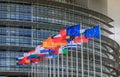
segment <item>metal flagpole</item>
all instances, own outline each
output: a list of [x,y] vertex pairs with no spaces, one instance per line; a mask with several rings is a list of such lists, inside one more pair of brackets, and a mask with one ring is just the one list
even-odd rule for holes
[[58,65],[57,70],[58,68],[57,72],[58,74],[57,73],[58,77],[59,77],[59,68],[60,70],[59,63],[59,54],[58,57]]
[[50,69],[49,68],[50,72],[50,77],[51,77],[51,59],[49,59]]
[[35,72],[35,64],[33,65],[34,69],[34,77],[36,77]]
[[87,45],[87,56],[88,68],[88,77],[90,76],[90,75],[89,71],[90,73],[89,68],[89,42]]
[[45,60],[43,60],[42,67],[43,71],[42,72],[42,76],[45,77],[45,73],[44,75],[45,71]]
[[34,64],[32,64],[33,68],[33,77],[35,77],[34,74]]
[[[101,71],[101,77],[103,76],[103,72],[102,65],[102,56],[101,43],[101,26],[99,32],[100,30],[100,59]],[[100,25],[99,24],[99,26],[100,26]]]
[[[71,53],[71,77],[73,77],[73,58],[72,49],[72,47],[70,51]],[[71,43],[71,42],[70,41],[70,43]]]
[[63,55],[61,55],[62,61],[62,77],[64,77],[63,70],[64,70],[63,65]]
[[[73,54],[72,50],[73,51],[71,47],[70,50],[71,54],[70,52],[71,56],[70,54],[71,63],[70,61],[71,65],[70,67],[71,73],[71,77],[73,77],[73,56],[72,52]],[[71,17],[71,13],[70,15],[71,10],[69,10],[69,18]],[[70,42],[70,45],[72,45],[72,42]],[[71,25],[71,23],[68,24]]]
[[36,68],[37,76],[35,77],[38,77],[38,73],[39,75],[38,70],[38,62],[36,65],[37,70]]
[[50,77],[51,77],[51,59],[49,60],[50,68]]
[[[60,60],[60,55],[58,54],[58,57],[57,57],[57,77],[59,77],[60,74],[60,71],[59,70],[60,70],[60,66],[59,63],[61,62],[59,61]],[[59,24],[60,22],[58,21]],[[60,16],[58,16],[59,18]],[[59,49],[58,52],[59,52]],[[58,14],[59,15],[59,14]],[[62,24],[62,23],[61,23]]]
[[93,40],[93,65],[94,73],[94,77],[96,77],[96,70],[95,57],[95,48],[94,44],[95,46],[94,42],[94,38]]
[[55,75],[56,69],[55,62],[55,58],[53,58],[53,67],[52,65],[53,69],[53,77],[55,77],[56,73]]
[[37,63],[35,63],[35,67],[36,69],[35,68],[36,77],[37,77]]
[[[68,52],[66,55],[66,61],[67,59],[66,63],[66,67],[67,77],[69,77],[68,74],[69,74],[68,71]],[[66,10],[67,10],[65,7],[65,21],[67,20],[66,17],[66,12],[67,14]],[[65,23],[65,27],[67,25],[66,21]],[[67,48],[67,50],[68,50],[68,49]]]
[[[84,77],[84,64],[83,55],[84,57],[83,50],[83,43],[81,43],[81,63],[82,73],[82,77]],[[82,29],[82,22],[81,24],[81,31]],[[81,41],[83,41],[82,38]]]
[[[78,77],[78,46],[77,44],[76,51],[76,75],[77,73],[76,77]],[[78,41],[78,40],[77,39],[77,41]]]
[[33,71],[33,66],[31,64],[31,71],[30,69],[31,74],[30,72],[31,77],[33,77],[33,73],[32,75]]
[[49,73],[48,68],[49,68],[48,64],[48,60],[46,60],[46,74],[47,72],[46,77],[48,77],[48,71]]
[[[76,77],[78,77],[78,38],[77,41],[77,45],[75,53],[76,53]],[[74,19],[74,24],[75,22],[75,18],[74,9],[74,5],[73,7],[73,11]],[[74,0],[74,1],[75,1],[76,0]],[[80,32],[80,31],[79,30],[79,32]]]
[[37,64],[35,62],[35,77],[37,77],[37,66],[36,68]]

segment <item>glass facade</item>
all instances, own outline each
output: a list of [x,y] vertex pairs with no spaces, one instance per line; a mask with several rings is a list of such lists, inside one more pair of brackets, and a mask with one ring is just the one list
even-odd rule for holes
[[[69,26],[77,24],[81,24],[81,28],[84,29],[91,27],[95,25],[100,25],[102,30],[101,29],[102,36],[106,37],[110,34],[107,30],[107,29],[111,28],[104,23],[100,21],[101,19],[92,15],[83,12],[83,11],[79,10],[75,10],[74,5],[72,9],[55,5],[48,4],[44,3],[38,3],[40,4],[32,3],[30,4],[25,1],[21,4],[21,2],[14,1],[10,0],[9,1],[3,0],[3,3],[1,0],[0,7],[0,22],[2,22],[0,25],[0,69],[4,72],[18,72],[15,74],[0,74],[0,75],[7,76],[19,76],[19,73],[22,72],[27,73],[24,75],[29,75],[27,74],[31,71],[32,75],[34,73],[32,69],[33,65],[29,65],[17,66],[16,63],[16,57],[21,56],[22,56],[24,52],[28,52],[29,50],[34,49],[37,45],[41,44],[42,40],[43,40],[52,35],[58,34],[60,29],[67,27],[65,26]],[[69,53],[66,55],[61,55],[56,58],[51,60],[47,60],[37,64],[37,72],[39,71],[40,74],[47,73],[47,76],[42,76],[41,74],[41,77],[50,77],[49,75],[51,75],[51,77],[60,77],[66,76],[71,77],[76,77],[76,74],[80,77],[84,75],[84,77],[100,77],[102,71],[102,77],[108,77],[108,76],[105,72],[109,70],[101,64],[104,64],[104,62],[101,63],[101,52],[100,52],[102,49],[102,57],[104,58],[108,58],[108,54],[105,52],[109,50],[106,46],[102,45],[100,50],[100,40],[96,39],[88,42],[88,44],[79,45],[77,49],[73,49],[71,48],[69,49]],[[103,43],[106,40],[102,39]],[[61,1],[64,2],[64,1],[65,0]]]

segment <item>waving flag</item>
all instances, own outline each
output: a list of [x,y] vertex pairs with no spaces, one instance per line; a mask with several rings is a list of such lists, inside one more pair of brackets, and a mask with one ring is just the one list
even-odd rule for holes
[[47,49],[57,48],[55,47],[59,46],[66,46],[67,44],[66,38],[65,40],[62,36],[58,37],[54,36],[56,37],[49,37],[48,39],[44,40],[42,46]]
[[60,47],[59,50],[59,54],[67,54],[68,53],[68,49],[64,48],[65,47]]
[[55,36],[48,37],[48,39],[43,40],[42,44],[37,46],[35,49],[36,50],[32,50],[26,53],[24,53],[23,57],[17,58],[17,64],[21,65],[34,63],[42,61],[44,59],[51,59],[56,57],[60,54],[66,54],[68,53],[68,49],[71,48],[76,48],[78,44],[81,45],[83,43],[88,43],[88,41],[93,39],[96,38],[100,38],[100,28],[99,24],[98,26],[95,26],[89,29],[86,29],[80,30],[80,26],[79,24],[77,25],[71,26],[61,30],[60,31],[58,35],[53,35]]
[[100,38],[100,26],[99,25],[97,26],[93,26],[95,27],[85,30],[85,32],[84,33],[86,38]]
[[24,53],[24,56],[28,56],[32,54],[35,54],[36,53],[35,50],[32,50],[26,53]]
[[46,54],[45,58],[48,59],[54,58],[58,56],[57,54]]
[[61,31],[59,32],[61,36],[65,39],[66,39],[66,29],[61,29],[63,30],[59,30]]
[[40,54],[33,54],[29,56],[28,55],[28,59],[30,59],[31,63],[34,63],[42,61],[42,60],[44,56],[43,54],[38,55]]
[[46,49],[40,45],[38,45],[35,50],[36,53],[34,54],[49,54],[50,52],[54,52],[54,50],[50,49]]
[[88,39],[89,40],[87,37],[86,39],[84,35],[80,35],[82,36],[77,36],[73,39],[74,43],[88,43]]
[[53,37],[53,39],[52,40],[56,47],[57,46],[66,46],[68,44],[67,40],[62,36],[58,36],[60,37]]
[[28,57],[20,57],[22,58],[17,58],[17,63],[18,65],[31,64],[30,58],[29,60]]
[[80,24],[72,26],[66,28],[66,36],[80,36]]
[[77,43],[74,43],[74,41],[71,41],[70,44],[69,42],[67,46],[64,46],[64,48],[76,48],[77,47]]

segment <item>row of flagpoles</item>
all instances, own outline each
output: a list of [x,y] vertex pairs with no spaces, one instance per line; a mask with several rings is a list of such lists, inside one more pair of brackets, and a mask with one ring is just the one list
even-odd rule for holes
[[[96,38],[100,39],[100,27],[99,25],[95,26],[85,29],[81,29],[80,24],[72,26],[68,27],[67,27],[64,29],[60,30],[59,34],[51,36],[46,39],[42,41],[42,44],[37,46],[35,49],[36,50],[32,50],[26,53],[24,53],[22,57],[18,57],[17,60],[17,64],[19,65],[23,65],[32,64],[31,76],[29,77],[56,77],[56,73],[55,72],[56,68],[54,68],[52,67],[56,65],[55,59],[57,58],[58,62],[57,60],[58,64],[57,63],[58,68],[57,69],[60,69],[60,62],[59,60],[61,56],[62,62],[61,66],[62,72],[61,73],[60,70],[57,71],[57,77],[62,77],[64,77],[64,60],[63,56],[65,53],[67,60],[68,60],[68,57],[69,57],[67,53],[71,53],[71,73],[69,73],[68,61],[65,62],[67,63],[66,70],[67,70],[66,74],[68,74],[65,76],[69,77],[69,75],[74,76],[73,65],[73,60],[74,60],[72,56],[73,56],[72,48],[75,48],[76,50],[76,73],[77,77],[79,76],[78,64],[79,61],[78,56],[78,50],[77,45],[81,45],[81,62],[84,62],[83,57],[84,57],[83,52],[83,45],[81,44],[85,43],[87,44],[89,40],[92,40],[94,43],[94,38]],[[94,46],[93,48],[93,63],[94,77],[96,76],[95,55]],[[84,77],[84,63],[81,63],[81,67],[82,77]],[[102,75],[102,62],[100,62],[101,70],[101,77]],[[88,75],[90,75],[90,71],[88,71]],[[42,68],[38,65],[41,65],[42,63]],[[88,67],[88,70],[90,70],[90,67]],[[46,74],[41,74],[42,73],[48,73]],[[102,57],[99,58],[102,60]],[[89,52],[87,53],[89,56]],[[88,59],[88,63],[90,62]],[[46,72],[46,68],[48,69]],[[89,51],[89,48],[87,48],[88,50]],[[48,65],[48,67],[45,66]],[[60,76],[60,72],[61,74],[61,76]],[[101,47],[100,50],[101,52]],[[60,55],[61,53],[62,55]],[[41,69],[41,73],[40,72]],[[52,63],[53,62],[55,63]]]
[[76,24],[78,25],[71,26],[61,30],[60,31],[58,35],[55,35],[48,37],[48,39],[43,40],[41,45],[39,45],[34,49],[36,50],[32,50],[26,53],[23,53],[25,54],[21,57],[18,57],[17,60],[17,64],[20,65],[30,64],[37,63],[41,61],[47,59],[45,60],[51,59],[56,57],[60,54],[66,54],[68,53],[68,49],[72,47],[72,48],[76,48],[78,46],[76,45],[81,45],[81,43],[88,43],[89,40],[93,40],[95,38],[100,38],[100,27],[99,25],[95,26],[92,27],[87,29],[81,30],[80,28],[80,24]]

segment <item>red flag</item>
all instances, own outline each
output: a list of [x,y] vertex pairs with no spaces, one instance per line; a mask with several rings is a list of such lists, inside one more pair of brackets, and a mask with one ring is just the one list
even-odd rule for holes
[[53,41],[56,46],[66,46],[68,44],[65,38],[61,36],[62,37],[57,37],[53,38]]
[[74,43],[80,43],[80,42],[84,43],[88,43],[88,38],[84,38],[86,37],[83,35],[79,36],[77,36],[73,39]]
[[67,30],[64,29],[60,30],[60,32],[61,36],[65,36],[66,38],[66,31]]
[[27,56],[23,57],[18,63],[19,64],[30,64],[31,63],[30,58],[29,60]]

